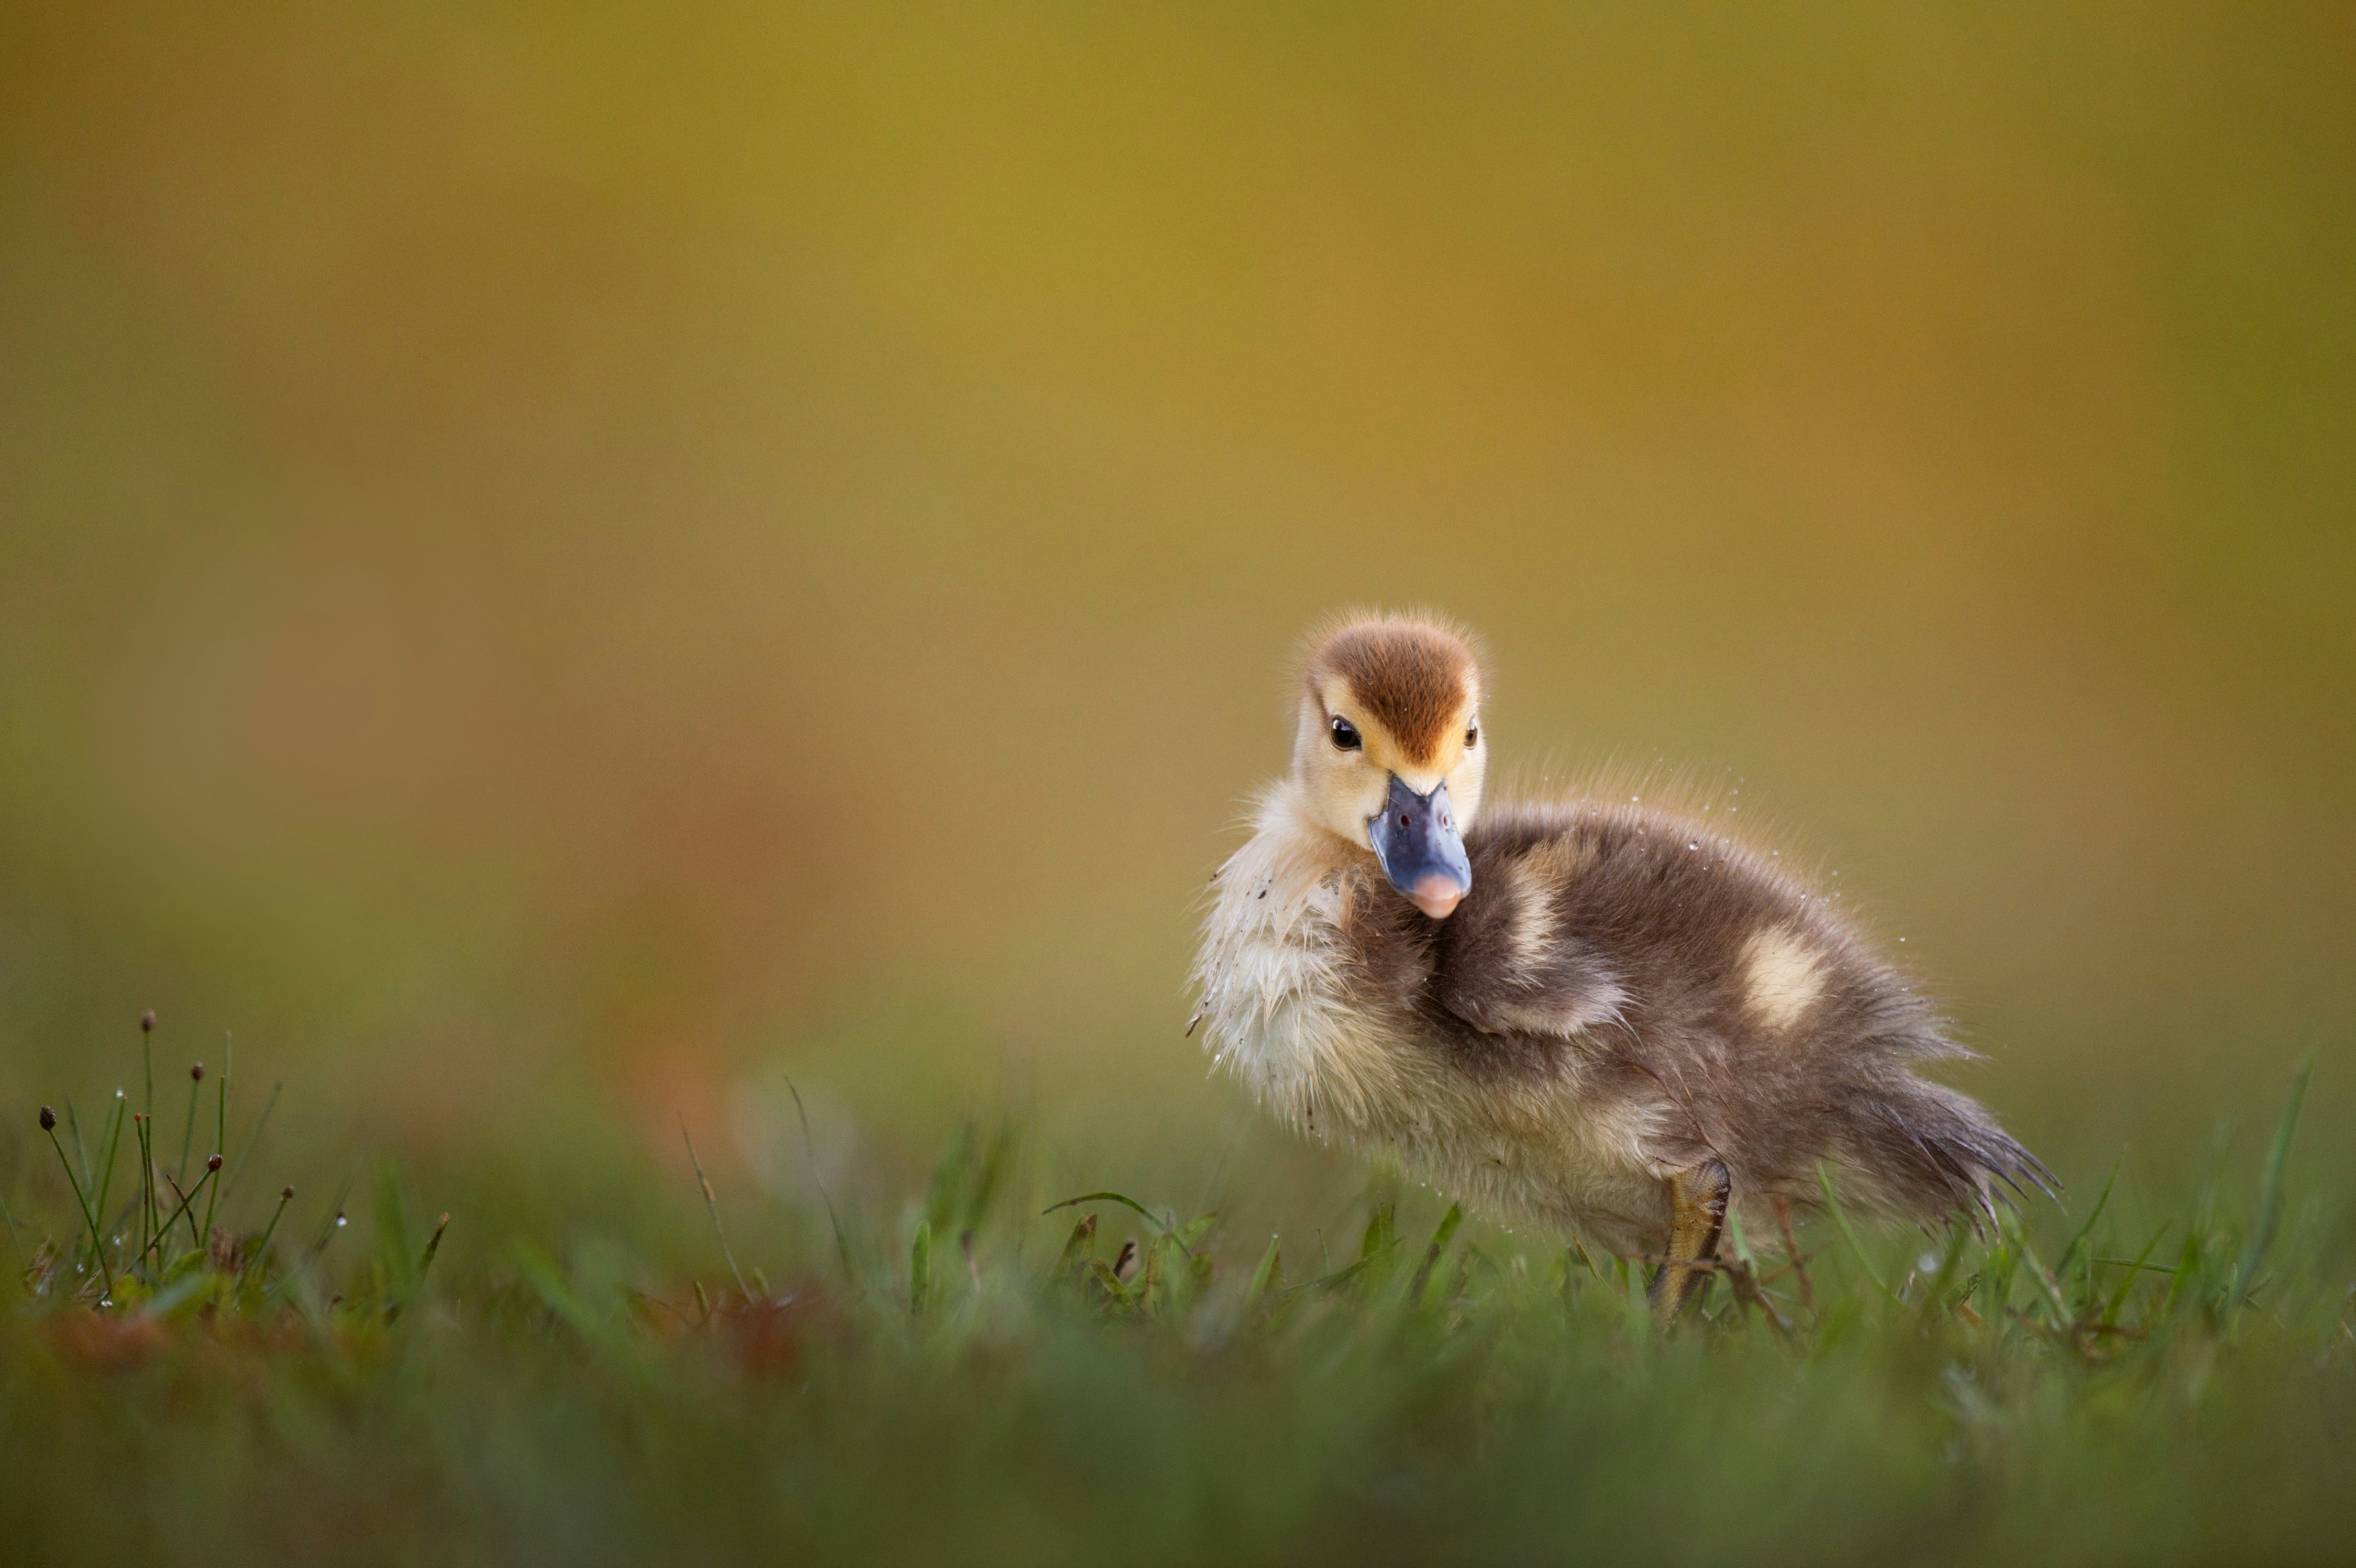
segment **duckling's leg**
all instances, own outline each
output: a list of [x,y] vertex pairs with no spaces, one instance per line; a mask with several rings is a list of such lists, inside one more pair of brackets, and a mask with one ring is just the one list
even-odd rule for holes
[[1709,1258],[1716,1252],[1731,1185],[1724,1164],[1713,1159],[1668,1178],[1672,1205],[1672,1230],[1666,1257],[1648,1284],[1647,1295],[1664,1322],[1675,1320],[1708,1279],[1708,1270],[1692,1266],[1693,1261]]

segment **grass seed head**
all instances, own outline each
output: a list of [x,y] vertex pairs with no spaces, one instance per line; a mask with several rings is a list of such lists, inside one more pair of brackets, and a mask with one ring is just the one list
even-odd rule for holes
[[139,1021],[139,1026],[143,1034],[152,1033],[155,1027],[156,1016],[155,1010],[149,1009],[142,1013]]
[[295,1192],[291,1184],[282,1187],[282,1200],[291,1201]]
[[204,1065],[199,1061],[193,1064],[190,1070],[190,1075],[193,1081],[201,1081],[204,1076]]
[[216,1153],[208,1156],[206,1167],[209,1172],[218,1172],[224,1162],[221,1155]]
[[39,1125],[45,1131],[53,1131],[57,1123],[56,1114],[52,1107],[45,1104],[39,1108],[38,1118]]

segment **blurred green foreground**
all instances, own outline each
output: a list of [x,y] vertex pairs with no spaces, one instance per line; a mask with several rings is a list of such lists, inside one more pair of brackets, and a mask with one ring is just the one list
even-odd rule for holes
[[[1860,1232],[1837,1204],[1794,1239],[1743,1236],[1700,1310],[1666,1334],[1651,1318],[1635,1264],[1482,1230],[1385,1176],[1315,1216],[1271,1158],[1248,1155],[1214,1173],[1208,1194],[1252,1220],[1094,1190],[1011,1126],[961,1136],[890,1212],[849,1205],[798,1229],[728,1194],[680,1195],[667,1232],[513,1240],[497,1262],[435,1266],[449,1215],[429,1227],[389,1166],[366,1198],[279,1244],[225,1232],[203,1253],[182,1238],[138,1261],[110,1231],[110,1298],[68,1218],[29,1260],[26,1301],[0,1325],[0,1417],[9,1460],[0,1530],[27,1562],[583,1563],[671,1561],[1325,1562],[2339,1562],[2356,1508],[2345,1481],[2356,1427],[2356,1307],[2345,1188],[2319,1202],[2292,1157],[2304,1072],[2256,1158],[2222,1161],[2171,1208],[2133,1176],[2083,1197],[2075,1219],[2039,1207],[1985,1239]],[[684,1276],[649,1261],[707,1220]],[[11,1217],[21,1265],[35,1216]]]

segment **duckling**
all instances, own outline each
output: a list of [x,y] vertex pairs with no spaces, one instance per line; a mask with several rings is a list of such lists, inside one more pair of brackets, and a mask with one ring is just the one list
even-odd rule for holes
[[1290,773],[1259,796],[1249,838],[1216,875],[1193,974],[1208,1052],[1282,1121],[1359,1153],[1390,1150],[1408,1173],[1503,1219],[1585,1233],[1618,1253],[1656,1261],[1648,1289],[1658,1312],[1674,1319],[1708,1282],[1730,1206],[1758,1228],[1816,1201],[1818,1161],[1837,1170],[1845,1206],[1920,1223],[1993,1220],[2003,1187],[2051,1189],[2046,1168],[1969,1097],[1915,1075],[1917,1063],[1965,1055],[1931,1004],[1777,854],[1633,800],[1536,799],[1482,811],[1489,760],[1480,665],[1464,635],[1429,617],[1373,615],[1347,618],[1313,640],[1301,668]]

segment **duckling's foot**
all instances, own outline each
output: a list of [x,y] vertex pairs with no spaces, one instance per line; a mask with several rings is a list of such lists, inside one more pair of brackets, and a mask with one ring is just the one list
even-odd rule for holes
[[1730,1175],[1722,1163],[1714,1159],[1672,1176],[1668,1181],[1672,1205],[1672,1234],[1666,1256],[1648,1284],[1647,1296],[1664,1323],[1674,1321],[1707,1284],[1711,1270],[1695,1264],[1713,1258],[1719,1242],[1730,1194]]

